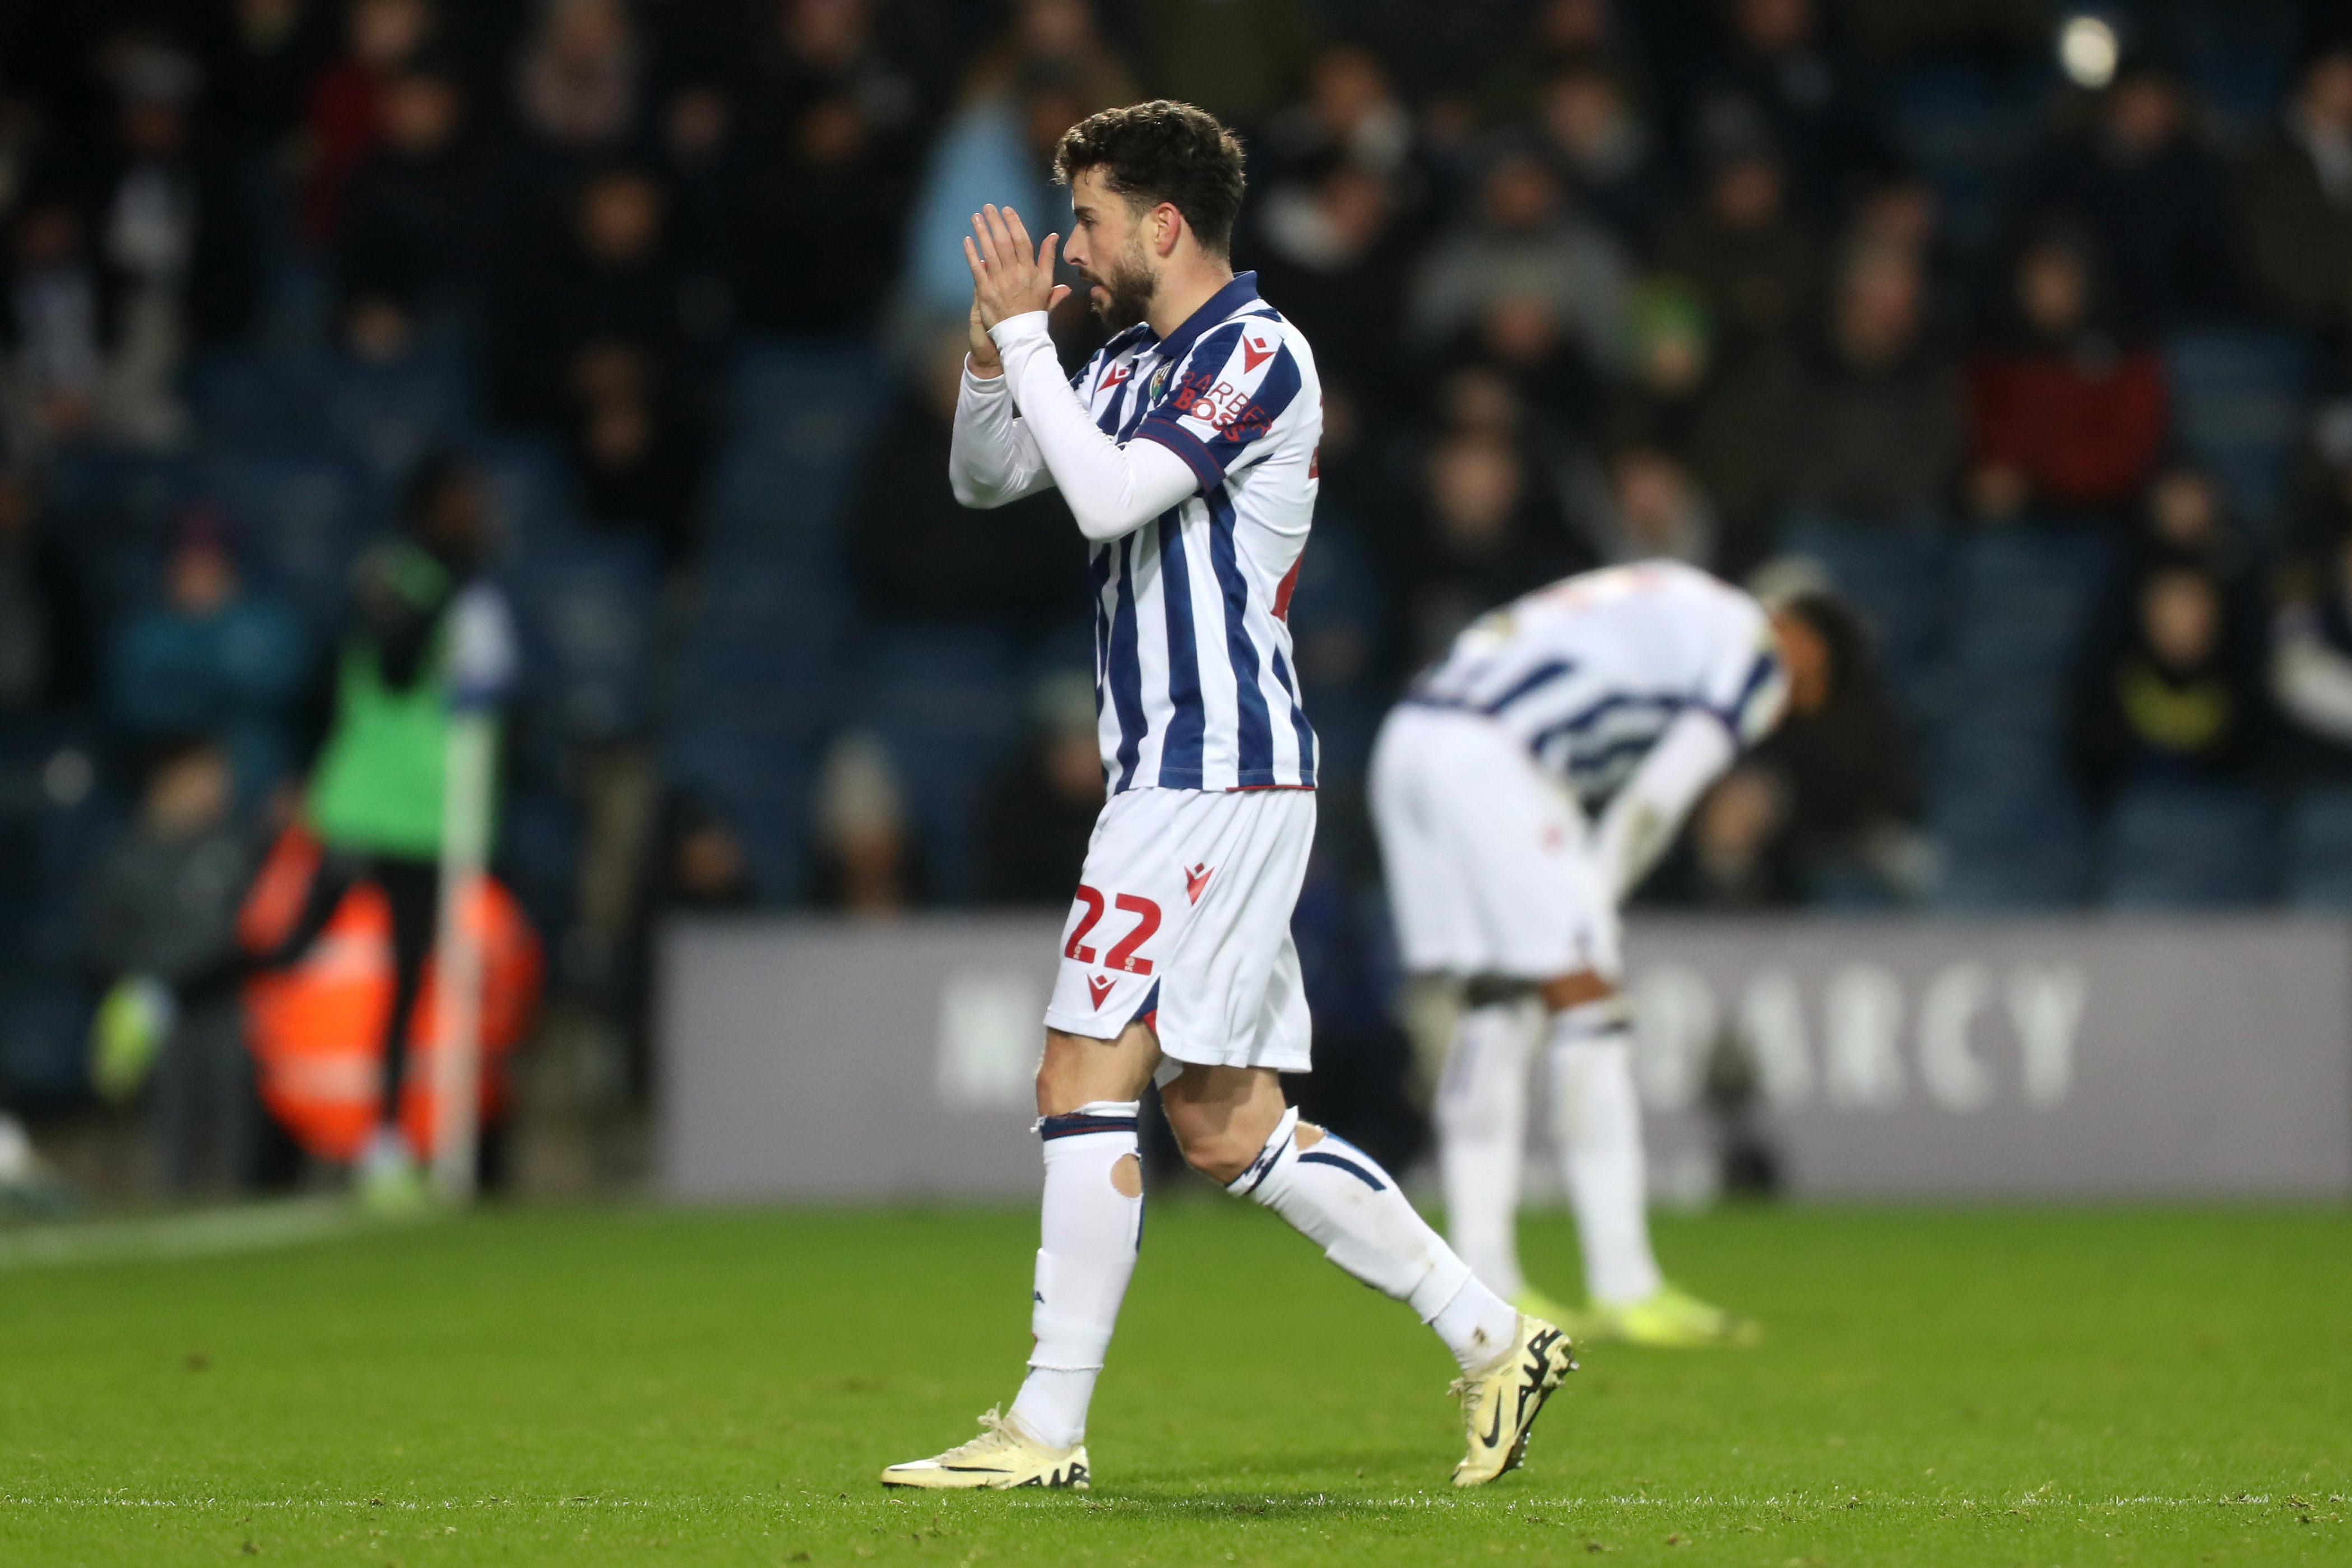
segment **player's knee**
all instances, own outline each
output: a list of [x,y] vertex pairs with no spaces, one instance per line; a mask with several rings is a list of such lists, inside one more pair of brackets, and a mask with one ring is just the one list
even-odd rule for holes
[[1188,1166],[1222,1185],[1230,1184],[1250,1167],[1259,1152],[1259,1145],[1251,1144],[1247,1139],[1234,1135],[1229,1129],[1197,1133],[1188,1138],[1180,1136],[1179,1143]]

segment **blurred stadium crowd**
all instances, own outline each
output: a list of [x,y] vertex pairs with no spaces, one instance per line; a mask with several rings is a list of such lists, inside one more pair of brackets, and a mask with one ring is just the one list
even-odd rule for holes
[[[153,943],[219,942],[257,847],[317,745],[351,560],[399,521],[419,468],[478,474],[527,649],[507,762],[499,864],[549,939],[558,986],[623,1019],[643,1017],[647,928],[666,908],[1064,905],[1098,802],[1082,545],[1052,497],[985,517],[957,510],[943,477],[969,284],[957,237],[987,199],[1060,227],[1050,148],[1084,114],[1147,95],[1198,101],[1245,132],[1253,189],[1236,258],[1315,343],[1326,386],[1322,506],[1292,614],[1309,708],[1326,746],[1323,844],[1298,922],[1323,1028],[1364,1041],[1384,1031],[1376,868],[1359,799],[1372,731],[1401,681],[1477,611],[1580,565],[1666,554],[1784,588],[1827,582],[1853,605],[1856,682],[1722,783],[1645,897],[1696,908],[2352,905],[2352,13],[2302,0],[2137,0],[2082,11],[2037,0],[85,0],[0,12],[0,1090],[21,1105],[82,1097],[90,999],[121,968],[190,963]],[[1070,356],[1093,346],[1076,309],[1055,325]]]

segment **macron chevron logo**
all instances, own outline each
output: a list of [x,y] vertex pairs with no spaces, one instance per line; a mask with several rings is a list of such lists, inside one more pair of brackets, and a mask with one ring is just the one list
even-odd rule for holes
[[1109,976],[1090,976],[1087,981],[1087,987],[1091,996],[1094,1009],[1098,1011],[1115,984]]
[[1265,339],[1257,337],[1247,337],[1243,340],[1242,347],[1245,372],[1253,371],[1275,352],[1274,346]]
[[1195,905],[1213,873],[1213,868],[1205,867],[1205,863],[1198,863],[1184,873],[1189,900]]

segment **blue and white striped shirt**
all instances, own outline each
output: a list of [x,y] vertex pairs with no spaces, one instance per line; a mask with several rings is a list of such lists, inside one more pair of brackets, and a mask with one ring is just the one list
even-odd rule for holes
[[1663,561],[1625,565],[1565,579],[1489,614],[1461,633],[1444,658],[1415,682],[1407,701],[1483,712],[1517,736],[1544,765],[1563,777],[1588,808],[1596,808],[1615,794],[1679,715],[1693,709],[1717,716],[1741,747],[1755,742],[1776,724],[1786,700],[1786,685],[1767,615],[1752,597],[1692,567]]
[[[1091,557],[1098,730],[1108,789],[1223,790],[1315,786],[1318,746],[1302,703],[1286,615],[1317,499],[1321,395],[1311,353],[1302,334],[1256,295],[1254,274],[1239,274],[1163,341],[1141,323],[1113,337],[1069,384],[1085,417],[1122,449],[1145,442],[1171,452],[1192,476],[1192,491],[1165,510],[1113,536],[1097,531]],[[959,419],[972,447],[960,492],[984,506],[1055,481],[1038,458],[1035,433],[1011,419],[1004,384],[968,380]],[[1024,353],[1042,353],[1040,316],[1021,326]]]

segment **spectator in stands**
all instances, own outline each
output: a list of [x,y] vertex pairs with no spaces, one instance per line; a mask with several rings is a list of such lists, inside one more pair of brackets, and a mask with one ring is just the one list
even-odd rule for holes
[[1851,247],[1839,268],[1827,341],[1811,362],[1792,434],[1790,491],[1793,502],[1836,524],[1873,527],[1918,527],[1934,522],[1948,495],[1962,453],[1958,376],[1952,360],[1927,332],[1925,283],[1916,257],[1891,246],[1861,244]]
[[1792,416],[1800,405],[1801,381],[1791,362],[1782,355],[1757,355],[1725,364],[1718,360],[1712,321],[1695,288],[1676,279],[1660,277],[1638,289],[1633,310],[1632,375],[1612,395],[1602,431],[1611,451],[1652,450],[1685,469],[1715,515],[1719,528],[1719,566],[1737,573],[1763,553],[1789,468]]
[[1469,333],[1484,341],[1481,345],[1518,371],[1562,346],[1596,374],[1614,372],[1623,358],[1628,261],[1606,231],[1572,210],[1559,180],[1537,152],[1521,147],[1498,155],[1482,177],[1475,214],[1434,241],[1414,280],[1408,306],[1408,331],[1423,352],[1436,351]]
[[892,29],[892,16],[871,0],[780,0],[748,101],[755,114],[747,131],[747,173],[734,236],[732,277],[736,300],[747,325],[774,331],[844,333],[866,329],[894,282],[905,237],[905,217],[937,98],[936,53],[946,41]]
[[1024,78],[1044,76],[1063,83],[1071,96],[1092,110],[1135,100],[1142,96],[1125,62],[1105,39],[1089,0],[1014,0],[1003,8],[1009,13],[1007,24],[992,42],[982,49],[962,83],[966,101],[1001,96],[1015,89]]
[[2352,529],[2338,532],[2284,574],[2279,606],[2273,626],[2267,685],[2286,729],[2288,763],[2303,782],[2336,786],[2352,785]]
[[69,559],[43,524],[37,485],[28,470],[0,468],[0,724],[58,713],[86,695],[89,684],[88,621]]
[[1087,547],[1058,498],[1040,493],[991,513],[987,525],[977,529],[943,484],[967,342],[966,330],[960,326],[935,336],[912,383],[898,398],[872,445],[852,516],[851,553],[862,595],[869,608],[882,616],[935,622],[992,623],[1023,633],[1061,625],[1086,602]]
[[2235,625],[2223,587],[2210,571],[2195,563],[2155,562],[2133,589],[2133,616],[2118,636],[2093,651],[2075,736],[2077,762],[2084,791],[2095,803],[2103,803],[2133,785],[2236,782],[2247,778],[2258,758],[2263,728],[2263,694],[2247,630]]
[[1816,0],[1727,0],[1727,48],[1704,94],[1712,102],[1743,101],[1761,115],[1773,142],[1780,149],[1801,198],[1821,222],[1833,222],[1842,216],[1858,184],[1884,174],[1893,163],[1885,131],[1856,62],[1837,44]]
[[108,363],[96,413],[100,428],[119,440],[147,447],[169,446],[183,435],[185,418],[176,392],[182,357],[190,342],[236,333],[247,321],[252,299],[250,268],[226,169],[197,144],[191,112],[201,75],[194,59],[172,51],[143,47],[128,51],[114,72],[118,106],[113,159],[100,182],[92,227],[104,278]]
[[2054,221],[2037,230],[2018,251],[2011,273],[2011,288],[1968,369],[1969,500],[1979,518],[2005,522],[2030,511],[2064,516],[2110,513],[2135,501],[2160,458],[2168,427],[2164,363],[2157,353],[2119,335],[2103,283],[2095,241],[2084,229]]
[[849,914],[863,918],[885,917],[904,911],[908,902],[912,855],[903,791],[887,751],[873,735],[855,731],[838,738],[827,752],[820,773],[815,816],[819,856],[831,902]]
[[24,457],[87,434],[95,416],[105,365],[99,272],[89,251],[85,216],[66,193],[54,188],[33,190],[21,203],[11,228],[7,306],[0,320],[10,353],[0,389],[5,391],[8,444],[16,455]]
[[1392,187],[1386,177],[1349,159],[1335,157],[1270,187],[1261,200],[1256,218],[1255,263],[1260,294],[1298,326],[1316,347],[1317,367],[1328,398],[1336,389],[1370,405],[1390,408],[1406,400],[1400,378],[1396,326],[1402,316],[1410,258]]
[[99,1064],[100,1085],[124,1096],[152,1070],[152,1111],[160,1186],[172,1196],[253,1185],[263,1121],[244,1034],[238,987],[244,966],[236,931],[236,915],[256,866],[253,842],[236,814],[233,772],[228,753],[208,739],[162,742],[150,758],[137,819],[103,852],[83,893],[82,927],[88,958],[115,988],[106,1012],[147,1007],[162,1028],[156,1040],[128,1019],[118,1025]]
[[1795,350],[1812,309],[1822,255],[1813,228],[1789,201],[1787,172],[1780,156],[1753,116],[1718,111],[1702,124],[1698,149],[1701,172],[1700,196],[1662,231],[1657,248],[1658,268],[1697,287],[1716,324],[1722,357],[1728,362]]
[[217,515],[199,510],[181,520],[163,573],[161,600],[133,614],[119,628],[110,655],[108,715],[125,733],[144,739],[203,734],[217,742],[231,763],[238,802],[249,811],[292,773],[295,711],[314,674],[300,625],[286,605],[243,584]]
[[272,155],[285,155],[302,117],[306,89],[334,52],[340,8],[327,0],[234,0],[220,45],[209,64],[220,76],[218,99],[238,142]]
[[572,223],[557,255],[543,261],[525,251],[501,282],[494,323],[494,405],[505,418],[518,424],[553,424],[570,405],[584,352],[617,345],[631,350],[663,374],[671,368],[682,341],[687,314],[683,283],[667,245],[667,202],[656,178],[634,165],[621,164],[601,170],[582,183],[572,205]]
[[583,520],[597,528],[640,532],[653,540],[668,563],[677,564],[690,555],[696,542],[694,521],[705,460],[701,433],[686,399],[670,382],[671,370],[635,345],[608,339],[585,345],[573,359],[572,390],[572,447]]
[[1611,0],[1542,0],[1535,6],[1525,38],[1498,49],[1478,92],[1478,106],[1488,123],[1505,123],[1550,118],[1546,102],[1550,89],[1567,75],[1599,71],[1628,104],[1646,98],[1642,58],[1631,31],[1617,13],[1623,8]]
[[2352,327],[2352,37],[2337,37],[2308,61],[2281,121],[2242,162],[2233,184],[2239,247],[2245,276],[2265,308],[2298,325],[2341,335]]
[[366,358],[385,358],[404,344],[416,315],[446,312],[476,301],[489,231],[483,164],[467,132],[467,103],[463,83],[445,68],[424,67],[394,74],[381,89],[382,144],[355,171],[350,184],[338,262],[349,340]]
[[734,826],[723,810],[707,802],[689,799],[676,803],[661,839],[660,870],[653,884],[658,900],[665,909],[705,911],[746,908],[755,900],[749,859]]
[[1065,672],[1041,680],[1031,696],[1029,739],[1014,763],[990,784],[983,807],[980,899],[984,903],[1060,910],[1068,905],[1103,799],[1104,784],[1092,680],[1083,673]]
[[1538,121],[1548,153],[1580,205],[1611,228],[1620,244],[1634,254],[1646,249],[1664,215],[1668,192],[1665,178],[1646,132],[1615,75],[1598,59],[1570,63],[1545,82],[1538,105]]
[[1703,567],[1713,563],[1717,551],[1717,521],[1707,497],[1688,470],[1667,453],[1647,446],[1632,446],[1616,452],[1608,463],[1607,500],[1587,521],[1585,544],[1596,560],[1604,564],[1670,558]]
[[2128,60],[2095,102],[2088,127],[2047,147],[2026,175],[2015,209],[2036,223],[2054,214],[2070,216],[2095,235],[2114,287],[2116,324],[2129,332],[2158,332],[2226,310],[2234,303],[2235,279],[2220,172],[2199,138],[2190,102],[2175,79],[2143,58]]
[[1153,94],[1201,106],[1227,124],[1249,131],[1265,123],[1294,87],[1307,60],[1318,28],[1318,8],[1307,0],[1255,0],[1239,7],[1223,0],[1141,0],[1137,10],[1149,89]]
[[380,94],[383,83],[410,66],[440,32],[440,17],[433,0],[349,0],[343,55],[319,73],[305,95],[302,145],[305,164],[298,199],[303,232],[315,242],[329,242],[341,227],[344,185],[376,143],[380,132]]
[[1398,580],[1404,584],[1408,639],[1414,668],[1437,657],[1462,628],[1478,615],[1591,562],[1576,549],[1558,503],[1534,472],[1525,453],[1506,437],[1488,432],[1463,432],[1441,436],[1425,458],[1418,514],[1397,563]]
[[1411,112],[1397,96],[1382,62],[1373,51],[1360,45],[1342,43],[1325,47],[1308,63],[1302,98],[1273,118],[1264,137],[1269,180],[1341,161],[1388,182],[1392,192],[1402,194],[1412,178],[1415,131]]
[[569,156],[593,157],[619,153],[638,125],[644,100],[641,50],[624,0],[545,0],[539,26],[524,46],[516,73],[516,113],[524,132],[545,147]]
[[1038,63],[1025,68],[1013,81],[967,104],[942,127],[908,226],[908,247],[903,268],[909,306],[924,322],[961,321],[970,309],[972,279],[961,244],[971,233],[971,216],[988,203],[1012,207],[1041,236],[1068,230],[1069,196],[1053,182],[1053,154],[1063,134],[1093,110],[1076,78],[1059,67]]

